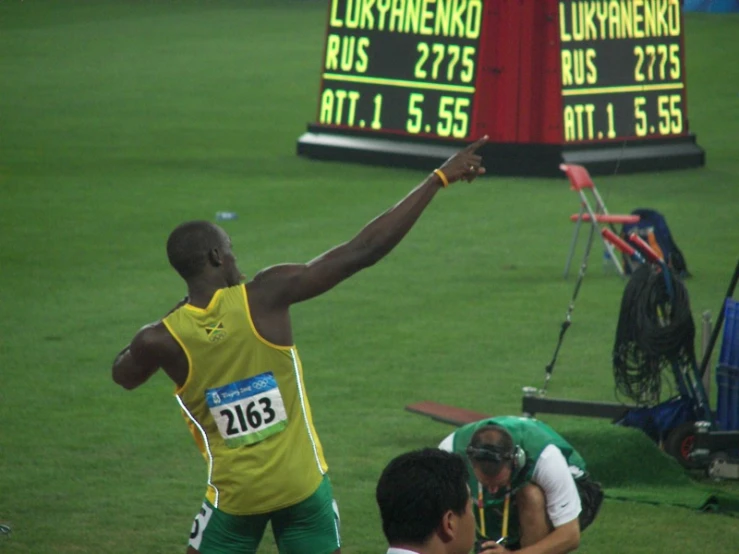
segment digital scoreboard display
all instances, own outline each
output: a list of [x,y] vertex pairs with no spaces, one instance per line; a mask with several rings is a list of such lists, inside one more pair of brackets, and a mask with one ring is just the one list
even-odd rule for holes
[[563,116],[563,137],[564,141],[622,140],[632,138],[659,137],[687,134],[687,108],[682,34],[683,30],[679,0],[630,0],[626,1],[572,0],[559,0],[558,10]]
[[318,124],[363,130],[465,140],[470,134],[479,43],[482,30],[483,0],[478,0],[333,0],[331,4],[323,58],[318,114]]
[[426,158],[438,159],[456,150],[460,144],[487,134],[491,139],[482,153],[486,166],[514,174],[558,174],[558,162],[579,163],[586,159],[591,173],[609,172],[614,165],[623,165],[624,170],[662,169],[704,165],[704,154],[688,127],[683,14],[679,0],[329,0],[315,120],[298,142],[298,154],[317,158],[351,160],[388,165],[426,165]]

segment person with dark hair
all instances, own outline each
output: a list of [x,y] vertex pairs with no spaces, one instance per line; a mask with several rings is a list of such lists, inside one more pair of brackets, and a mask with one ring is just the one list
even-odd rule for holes
[[376,487],[376,499],[381,517],[383,531],[389,545],[388,554],[468,554],[472,549],[475,538],[475,522],[471,495],[468,483],[468,472],[464,459],[459,455],[432,448],[403,453],[390,461],[383,471]]
[[129,390],[144,384],[160,367],[175,384],[175,398],[209,468],[204,502],[193,523],[187,554],[254,553],[269,522],[281,554],[328,554],[340,551],[339,519],[321,443],[314,427],[300,360],[293,338],[290,316],[290,306],[325,293],[349,277],[381,260],[403,239],[439,190],[460,179],[470,182],[485,172],[477,151],[486,141],[486,136],[452,156],[395,205],[363,227],[354,238],[303,264],[280,264],[262,270],[244,284],[228,235],[220,227],[205,221],[187,221],[173,230],[167,242],[168,261],[186,282],[188,296],[161,320],[144,326],[114,360],[112,371],[113,381]]
[[527,554],[565,554],[578,548],[581,534],[595,519],[603,499],[603,494],[600,484],[592,480],[581,455],[560,435],[545,423],[533,418],[510,416],[499,416],[462,426],[440,443],[440,449],[465,455],[470,473],[470,487],[477,496],[477,507],[475,514],[478,526],[478,552],[500,554],[512,549]]

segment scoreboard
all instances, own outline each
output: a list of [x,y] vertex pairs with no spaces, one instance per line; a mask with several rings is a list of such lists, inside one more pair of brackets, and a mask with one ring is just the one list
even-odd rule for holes
[[467,139],[471,131],[470,120],[475,91],[475,81],[482,24],[483,0],[471,0],[463,2],[377,2],[373,10],[366,1],[334,0],[331,5],[317,120],[319,124],[386,132],[446,138]]
[[491,138],[481,153],[491,173],[557,175],[559,162],[583,163],[593,174],[702,166],[706,157],[689,129],[683,16],[679,0],[328,0],[326,30],[315,119],[298,141],[298,153],[309,157],[426,168],[457,150],[459,145],[486,134]]
[[678,0],[613,2],[559,1],[560,18],[559,25],[563,107],[564,141],[602,140],[683,135],[686,131],[686,105],[681,13]]

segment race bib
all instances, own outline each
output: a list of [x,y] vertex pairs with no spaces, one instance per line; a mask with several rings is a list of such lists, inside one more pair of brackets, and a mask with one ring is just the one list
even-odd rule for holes
[[221,387],[206,390],[206,400],[212,415],[227,446],[231,448],[258,443],[266,438],[282,431],[287,425],[287,416],[282,397],[272,372],[268,372]]

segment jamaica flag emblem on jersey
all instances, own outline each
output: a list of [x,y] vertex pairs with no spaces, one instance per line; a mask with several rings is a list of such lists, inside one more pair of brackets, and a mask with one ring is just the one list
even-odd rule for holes
[[206,325],[205,329],[209,342],[217,342],[225,338],[227,335],[222,322],[215,323],[217,324]]

